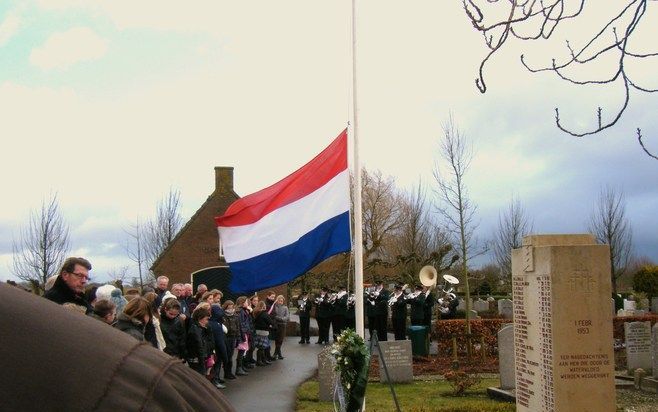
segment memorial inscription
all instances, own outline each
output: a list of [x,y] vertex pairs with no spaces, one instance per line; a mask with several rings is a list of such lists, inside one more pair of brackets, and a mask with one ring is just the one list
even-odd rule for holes
[[[411,382],[413,379],[412,354],[411,340],[400,340],[398,341],[383,341],[379,342],[380,347],[383,355],[391,382],[395,383],[402,382]],[[379,361],[379,374],[381,382],[387,382],[386,375],[383,366],[383,362]]]
[[517,411],[547,412],[590,411],[614,411],[615,400],[613,355],[611,346],[604,343],[612,341],[612,314],[609,307],[610,285],[608,248],[604,245],[597,245],[591,235],[538,235],[524,238],[524,247],[513,251],[513,300]]

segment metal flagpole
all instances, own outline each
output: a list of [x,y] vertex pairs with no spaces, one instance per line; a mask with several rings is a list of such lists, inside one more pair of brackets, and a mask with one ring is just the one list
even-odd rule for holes
[[359,159],[358,132],[357,84],[356,55],[356,0],[352,0],[351,17],[351,48],[352,68],[351,72],[352,82],[352,128],[353,146],[354,178],[354,246],[355,278],[354,290],[355,296],[355,307],[356,333],[363,338],[365,338],[364,329],[364,304],[363,281],[362,224],[361,175],[361,169]]

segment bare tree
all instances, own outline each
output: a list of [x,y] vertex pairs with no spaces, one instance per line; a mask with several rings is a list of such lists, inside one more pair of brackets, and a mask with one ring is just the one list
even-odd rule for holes
[[600,191],[596,205],[589,222],[588,228],[590,232],[594,234],[596,238],[600,243],[609,245],[610,249],[611,280],[613,292],[617,293],[617,281],[625,272],[632,257],[633,244],[632,239],[632,228],[630,222],[626,217],[625,212],[625,198],[624,193],[608,186],[604,188]]
[[470,294],[468,270],[469,258],[483,252],[476,252],[477,243],[473,237],[474,231],[478,225],[473,221],[477,207],[470,200],[464,179],[469,168],[473,153],[465,137],[456,125],[451,113],[447,122],[443,124],[443,140],[440,147],[440,158],[446,164],[442,167],[442,162],[437,161],[433,172],[438,187],[437,192],[440,202],[437,208],[444,220],[449,234],[461,257],[461,276],[464,287],[466,302],[466,325],[467,335],[471,334],[470,315]]
[[70,248],[69,239],[69,228],[60,211],[57,195],[53,195],[49,201],[43,201],[39,212],[31,211],[27,226],[21,230],[19,241],[14,239],[12,243],[13,259],[12,271],[15,276],[24,281],[29,282],[32,286],[42,290],[48,277],[56,275],[62,264]]
[[129,266],[122,266],[117,268],[113,268],[108,271],[108,276],[112,284],[119,288],[123,289],[123,284],[128,276]]
[[[603,120],[602,109],[598,107],[596,125],[588,130],[577,132],[564,126],[561,122],[558,108],[554,109],[557,128],[577,138],[597,133],[616,124],[628,106],[631,91],[652,93],[658,90],[641,84],[627,69],[642,59],[658,57],[657,52],[639,52],[633,49],[632,45],[640,43],[636,30],[643,21],[649,0],[626,0],[612,5],[618,8],[602,26],[587,37],[581,45],[575,46],[567,39],[566,46],[568,57],[563,59],[552,58],[550,64],[538,67],[530,65],[522,54],[521,63],[532,73],[551,72],[566,82],[575,85],[590,85],[604,87],[616,85],[624,92],[624,101],[607,120]],[[463,0],[465,12],[474,28],[481,32],[489,51],[481,62],[476,85],[482,93],[486,92],[486,84],[484,80],[484,68],[489,59],[511,39],[528,41],[549,39],[564,22],[575,19],[582,15],[585,5],[585,0],[510,0],[505,2],[497,0]],[[608,67],[608,74],[599,78],[579,78],[574,74],[584,66],[597,68],[601,65]],[[657,160],[657,156],[649,151],[642,140],[641,129],[636,130],[639,144],[646,154]],[[610,4],[599,4],[599,2],[588,2],[599,7],[610,7]],[[577,20],[579,33],[583,28],[582,17]]]
[[139,279],[139,287],[143,289],[144,283],[144,275],[143,271],[146,266],[147,254],[146,249],[145,234],[138,218],[135,224],[131,225],[129,229],[125,231],[128,236],[125,249],[128,256],[137,266]]
[[380,171],[370,173],[363,169],[362,180],[364,260],[376,256],[382,256],[387,238],[397,232],[403,223],[402,205],[393,177],[383,177]]
[[[438,253],[449,243],[444,231],[438,227],[431,217],[426,196],[426,192],[420,180],[418,185],[402,197],[402,206],[401,211],[403,220],[397,234],[392,236],[388,250],[403,261],[403,274],[406,283],[417,283],[417,278],[420,268],[429,262],[437,267],[442,267],[447,253]],[[431,262],[432,258],[438,257],[439,261]]]
[[179,231],[182,225],[182,219],[180,211],[181,207],[180,198],[180,191],[172,188],[169,191],[158,203],[156,209],[156,217],[148,222],[147,221],[144,240],[146,256],[146,261],[149,268],[171,242]]
[[513,197],[510,202],[506,211],[499,214],[498,223],[498,227],[491,243],[495,261],[500,269],[502,279],[509,285],[511,282],[511,251],[522,246],[522,238],[533,230],[533,223],[528,217],[526,212],[518,198]]

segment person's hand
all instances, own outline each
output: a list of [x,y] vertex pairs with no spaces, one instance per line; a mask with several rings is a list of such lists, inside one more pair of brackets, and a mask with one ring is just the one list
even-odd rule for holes
[[187,317],[185,316],[187,315],[181,314],[180,313],[179,318],[182,320],[180,321],[185,321]]

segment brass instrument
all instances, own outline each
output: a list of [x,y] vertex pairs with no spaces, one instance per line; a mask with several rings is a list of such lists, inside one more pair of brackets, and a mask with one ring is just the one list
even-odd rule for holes
[[[406,296],[403,291],[403,293],[398,296],[399,295],[395,295],[395,293],[389,298],[388,305],[390,306],[394,305],[397,301],[400,296],[403,300],[406,299]],[[404,286],[403,284],[402,290],[404,291],[408,285],[406,283]]]
[[[442,314],[448,314],[450,310],[450,305],[457,297],[455,293],[453,293],[454,289],[454,285],[458,284],[459,280],[455,277],[447,274],[442,276],[446,283],[442,285],[441,289],[443,293],[443,296],[437,299],[439,310]],[[448,283],[451,286],[447,286]]]

